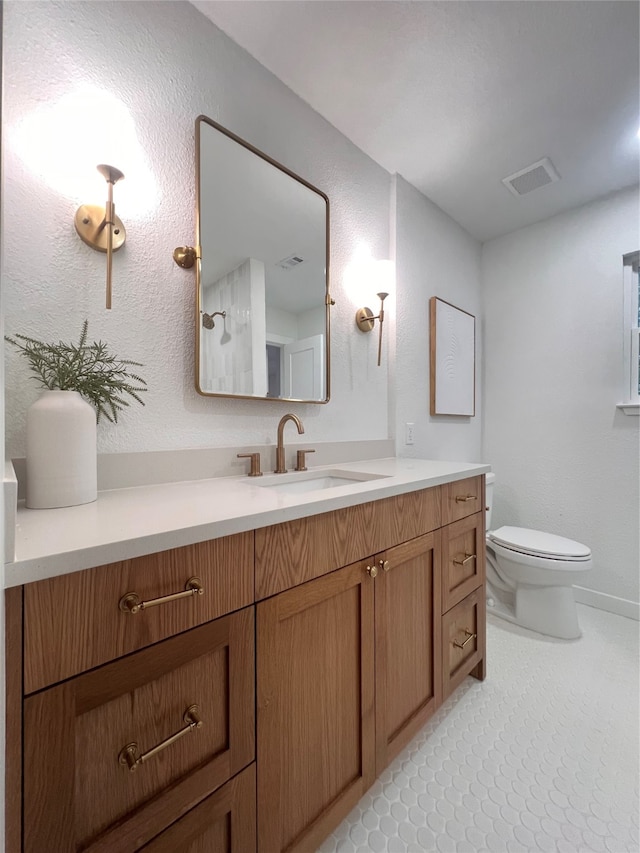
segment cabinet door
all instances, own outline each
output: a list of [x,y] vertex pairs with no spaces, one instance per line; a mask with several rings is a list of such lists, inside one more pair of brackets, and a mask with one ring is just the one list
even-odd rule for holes
[[376,561],[380,570],[375,582],[376,691],[376,773],[380,773],[432,715],[441,702],[440,601],[440,530],[388,550],[377,556]]
[[255,809],[255,764],[252,764],[143,848],[142,853],[255,853],[256,845]]
[[268,853],[285,850],[309,853],[356,804],[375,779],[373,621],[374,582],[367,572],[367,562],[359,562],[280,594],[257,605],[257,660],[258,850]]
[[442,524],[446,525],[484,509],[484,500],[485,494],[484,475],[474,477],[448,483],[444,485],[444,498],[442,512]]
[[360,560],[366,559],[372,554],[437,529],[441,523],[441,487],[435,487],[258,529],[255,541],[255,569],[256,599],[260,600]]
[[480,587],[443,615],[442,621],[443,669],[443,694],[446,699],[469,673],[482,681],[485,676],[486,642],[486,608],[484,587]]
[[133,853],[254,759],[254,610],[252,606],[26,698],[24,707],[24,853],[75,853],[80,850],[92,853]]
[[485,554],[484,511],[467,517],[451,524],[442,530],[442,612],[444,613],[457,604],[473,591],[484,584],[485,576]]
[[[252,604],[254,599],[253,566],[253,533],[244,533],[127,560],[27,584],[24,588],[24,686],[26,695],[85,671]],[[188,591],[190,581],[198,577],[202,593],[132,612],[123,603],[128,595],[134,595],[141,602]]]

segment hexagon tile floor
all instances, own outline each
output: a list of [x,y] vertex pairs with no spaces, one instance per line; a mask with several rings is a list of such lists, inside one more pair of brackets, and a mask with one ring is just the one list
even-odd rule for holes
[[638,622],[581,605],[578,613],[584,637],[576,641],[554,641],[489,616],[488,623],[488,676],[483,684],[468,678],[399,757],[391,764],[348,817],[320,847],[319,853],[421,853],[428,850],[449,853],[638,853],[639,715]]

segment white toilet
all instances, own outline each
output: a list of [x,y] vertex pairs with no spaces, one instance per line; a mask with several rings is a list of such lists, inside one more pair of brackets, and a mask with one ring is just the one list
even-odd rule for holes
[[590,548],[564,537],[526,528],[506,526],[491,531],[492,496],[495,475],[489,472],[486,476],[486,506],[487,610],[507,620],[543,634],[564,639],[573,639],[581,636],[577,615],[572,585],[581,582],[592,565]]

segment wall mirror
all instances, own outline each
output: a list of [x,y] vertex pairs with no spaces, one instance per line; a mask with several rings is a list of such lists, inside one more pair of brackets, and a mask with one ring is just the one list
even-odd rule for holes
[[205,116],[196,119],[197,197],[197,243],[200,249],[196,267],[196,388],[199,394],[320,403],[328,402],[330,361],[328,268],[329,248],[328,198],[318,189]]

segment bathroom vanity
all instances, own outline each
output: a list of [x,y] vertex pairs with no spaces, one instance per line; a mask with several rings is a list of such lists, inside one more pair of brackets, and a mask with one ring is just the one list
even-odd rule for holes
[[467,675],[485,678],[484,474],[489,466],[386,459],[252,482],[247,478],[225,478],[101,493],[96,504],[40,513],[19,510],[15,562],[7,565],[7,618],[8,743],[7,852],[24,853],[231,851],[312,851],[347,814],[382,771]]

